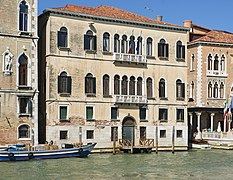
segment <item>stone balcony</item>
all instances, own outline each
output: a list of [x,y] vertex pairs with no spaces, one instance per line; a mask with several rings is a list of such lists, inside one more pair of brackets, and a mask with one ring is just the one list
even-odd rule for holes
[[147,102],[147,98],[146,96],[134,95],[116,95],[115,98],[115,102],[118,103],[123,103],[136,104],[134,103],[139,104],[146,104]]
[[124,53],[114,53],[114,60],[117,62],[123,62],[132,63],[141,64],[145,64],[147,63],[147,59],[145,55],[128,54]]

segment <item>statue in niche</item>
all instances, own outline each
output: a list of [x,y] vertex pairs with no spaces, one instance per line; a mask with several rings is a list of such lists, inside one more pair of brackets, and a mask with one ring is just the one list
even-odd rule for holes
[[4,73],[6,74],[10,74],[12,71],[12,67],[13,55],[11,53],[9,48],[7,48],[6,52],[4,54]]

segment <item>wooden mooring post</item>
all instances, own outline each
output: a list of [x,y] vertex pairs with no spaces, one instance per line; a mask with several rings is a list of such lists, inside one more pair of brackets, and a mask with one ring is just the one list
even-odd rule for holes
[[158,126],[156,126],[156,144],[155,142],[156,146],[156,155],[158,152]]
[[117,154],[116,153],[116,128],[114,128],[113,135],[113,155]]
[[174,138],[175,134],[175,127],[173,125],[172,130],[172,153],[174,153],[174,148],[175,150],[174,145],[175,147],[174,143],[175,137]]

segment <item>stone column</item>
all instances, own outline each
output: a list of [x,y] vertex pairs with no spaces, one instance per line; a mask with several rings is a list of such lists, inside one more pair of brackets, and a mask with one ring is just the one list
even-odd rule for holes
[[212,113],[210,114],[211,118],[211,132],[213,132],[214,118],[215,113]]
[[190,119],[190,124],[192,128],[193,122],[193,113],[189,113]]
[[201,131],[200,127],[201,123],[200,121],[201,113],[196,113],[197,117],[197,122],[198,126],[197,130],[199,134]]

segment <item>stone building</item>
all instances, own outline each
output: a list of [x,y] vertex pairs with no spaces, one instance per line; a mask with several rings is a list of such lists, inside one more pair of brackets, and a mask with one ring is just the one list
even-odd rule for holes
[[41,126],[46,134],[41,140],[52,141],[59,145],[63,143],[82,143],[97,142],[97,148],[112,148],[114,138],[117,145],[127,145],[142,146],[146,144],[158,144],[160,149],[170,149],[172,148],[186,150],[188,143],[187,108],[186,88],[187,80],[187,68],[186,53],[188,28],[163,22],[161,16],[156,20],[145,17],[110,6],[100,6],[96,8],[70,5],[60,8],[46,9],[39,17],[39,53],[40,101],[40,115]]
[[221,129],[224,132],[232,128],[230,118],[229,121],[224,120],[224,106],[227,98],[229,106],[233,92],[233,75],[232,71],[233,55],[233,34],[228,32],[208,29],[192,23],[193,22],[189,20],[184,23],[184,27],[190,28],[188,48],[188,74],[187,86],[188,88],[188,109],[189,119],[192,126],[192,133],[197,133],[198,138],[205,137],[209,132],[209,137],[212,137],[217,130],[220,123]]
[[38,144],[38,93],[37,56],[37,43],[38,39],[37,30],[37,20],[38,16],[37,9],[37,0],[15,0],[5,1],[1,0],[0,12],[1,16],[0,21],[0,65],[1,69],[0,80],[0,145],[14,143],[25,143]]

